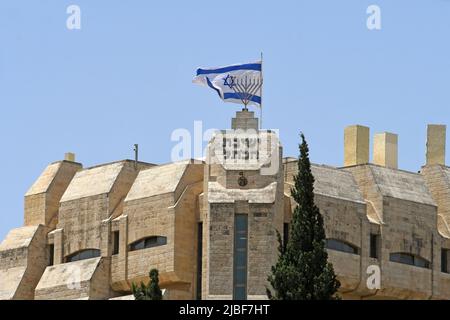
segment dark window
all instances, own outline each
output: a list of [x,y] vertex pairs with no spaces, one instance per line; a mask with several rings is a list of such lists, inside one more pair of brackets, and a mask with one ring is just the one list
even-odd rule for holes
[[380,239],[379,235],[375,234],[370,234],[370,257],[378,259],[379,257],[379,239]]
[[259,137],[257,140],[258,147],[257,154],[257,160],[259,160],[259,146],[261,142]]
[[430,266],[428,261],[418,256],[413,255],[408,253],[391,253],[390,256],[390,261],[405,264],[411,265],[423,268],[429,268],[429,265]]
[[449,249],[441,249],[441,272],[446,273],[450,273],[448,269],[448,259]]
[[119,231],[114,231],[113,234],[112,241],[113,239],[112,255],[115,255],[119,253]]
[[151,236],[153,237],[148,237],[137,241],[131,244],[130,247],[130,251],[140,250],[143,249],[150,248],[167,244],[167,238],[163,236]]
[[409,254],[398,253],[394,253],[390,255],[390,259],[391,261],[405,264],[414,265],[414,258],[413,256]]
[[202,237],[203,225],[201,221],[199,224],[198,222],[197,247],[197,300],[201,300],[202,286],[202,243],[203,235]]
[[352,245],[342,241],[335,239],[327,239],[326,242],[326,248],[333,250],[349,253],[354,254],[358,254],[358,248]]
[[289,223],[284,223],[283,228],[283,246],[286,248],[287,243],[289,239]]
[[224,160],[228,159],[227,158],[227,139],[225,138],[223,138],[223,152]]
[[71,262],[88,259],[98,257],[100,256],[100,250],[96,249],[88,249],[80,251],[79,251],[67,257],[66,262]]
[[51,266],[54,265],[54,244],[50,244],[49,247],[49,264],[47,265]]
[[237,159],[238,149],[238,140],[239,139],[235,138],[233,140],[234,144],[233,142],[233,159]]
[[235,216],[234,245],[233,280],[233,300],[245,300],[247,297],[247,264],[248,220],[248,216],[245,214],[238,214]]

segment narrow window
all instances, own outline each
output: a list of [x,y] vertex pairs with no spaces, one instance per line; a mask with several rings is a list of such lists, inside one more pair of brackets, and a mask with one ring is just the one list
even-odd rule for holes
[[337,239],[327,239],[326,242],[326,248],[330,249],[331,250],[339,251],[354,254],[358,254],[358,248],[352,245]]
[[223,138],[223,152],[224,160],[227,160],[227,139],[225,138]]
[[404,264],[413,265],[414,265],[414,259],[412,255],[403,253],[392,253],[390,256],[390,261]]
[[239,139],[235,138],[233,140],[233,159],[236,159],[237,158],[238,150],[238,140]]
[[391,253],[390,256],[390,261],[405,264],[419,267],[424,268],[429,268],[430,266],[429,262],[423,258],[413,255],[409,253]]
[[250,142],[249,138],[245,138],[245,145],[244,158],[245,160],[249,160],[250,156],[250,151],[249,153],[250,146]]
[[203,229],[203,225],[201,221],[199,224],[198,222],[197,246],[197,300],[201,300],[202,286],[202,241],[203,237],[202,233]]
[[450,273],[448,269],[448,256],[449,250],[447,249],[441,249],[441,272],[446,273]]
[[379,257],[379,235],[375,234],[370,234],[370,257],[378,259]]
[[248,216],[245,214],[238,214],[235,216],[234,245],[233,277],[233,300],[247,300],[247,258]]
[[98,257],[100,256],[100,250],[96,249],[87,249],[85,250],[79,251],[69,256],[66,260],[67,262],[71,262],[88,259]]
[[112,237],[113,242],[112,255],[115,255],[119,253],[119,231],[114,231],[113,233],[113,237]]
[[152,236],[137,241],[131,244],[130,247],[130,251],[134,251],[143,249],[150,248],[167,244],[167,238],[163,236]]
[[54,264],[54,244],[50,244],[49,247],[49,262],[48,264],[49,266],[53,266]]
[[261,141],[259,137],[257,140],[257,160],[259,160],[259,153],[260,145]]
[[285,249],[289,240],[289,223],[284,223],[283,228],[283,245]]

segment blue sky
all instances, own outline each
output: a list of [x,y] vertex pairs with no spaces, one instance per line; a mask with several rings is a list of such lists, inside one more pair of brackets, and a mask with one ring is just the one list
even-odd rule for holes
[[[343,128],[356,123],[369,126],[372,133],[387,131],[399,133],[399,167],[416,172],[424,162],[426,123],[450,123],[450,0],[384,0],[236,1],[110,1],[55,0],[39,1],[1,0],[0,5],[0,101],[1,183],[0,240],[11,228],[21,226],[23,219],[23,195],[49,162],[62,159],[66,151],[76,152],[78,160],[86,166],[133,157],[132,145],[139,142],[141,160],[156,163],[168,162],[174,142],[170,140],[172,130],[179,128],[193,129],[194,120],[202,120],[204,128],[228,128],[238,105],[222,103],[213,91],[191,84],[196,68],[254,61],[264,51],[264,127],[279,129],[285,155],[296,156],[299,130],[304,132],[310,144],[312,162],[341,166],[343,162]],[[366,26],[366,9],[371,3],[381,7],[382,30],[370,32]],[[71,3],[81,7],[81,30],[68,30],[66,9]]]

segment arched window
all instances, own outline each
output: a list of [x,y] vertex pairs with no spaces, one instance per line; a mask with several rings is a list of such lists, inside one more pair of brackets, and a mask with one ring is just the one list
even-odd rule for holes
[[66,258],[66,262],[72,262],[87,259],[98,257],[100,256],[100,250],[96,249],[85,249],[87,250],[82,250],[75,253],[74,253]]
[[130,251],[140,250],[142,249],[149,248],[157,246],[159,246],[167,244],[167,238],[163,236],[153,236],[142,239],[141,239],[130,244]]
[[358,254],[358,248],[348,243],[335,239],[327,239],[326,242],[326,248],[333,250],[349,253],[354,254]]
[[425,259],[415,255],[408,253],[391,253],[390,256],[390,261],[405,264],[411,265],[424,268],[429,268],[430,266],[429,262]]

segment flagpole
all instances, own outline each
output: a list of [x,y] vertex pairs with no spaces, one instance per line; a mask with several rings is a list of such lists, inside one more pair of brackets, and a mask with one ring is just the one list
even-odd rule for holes
[[261,50],[261,84],[260,105],[260,130],[262,130],[262,117],[263,113],[262,109],[263,87],[263,53]]

